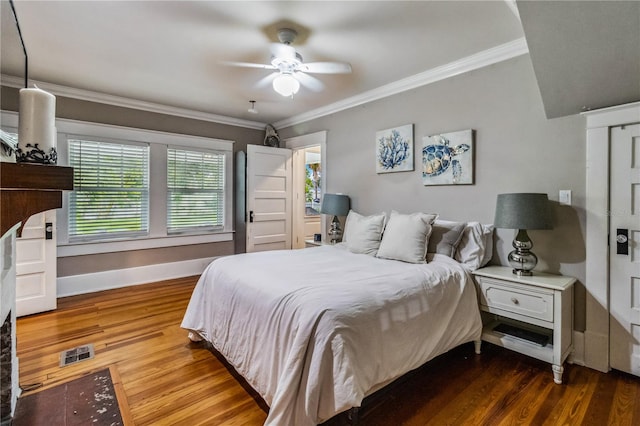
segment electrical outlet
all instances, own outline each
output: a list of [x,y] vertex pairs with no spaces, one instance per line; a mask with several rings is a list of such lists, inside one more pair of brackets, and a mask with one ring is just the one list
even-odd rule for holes
[[560,205],[564,205],[571,206],[572,202],[572,191],[570,190],[560,190],[559,193],[559,203]]

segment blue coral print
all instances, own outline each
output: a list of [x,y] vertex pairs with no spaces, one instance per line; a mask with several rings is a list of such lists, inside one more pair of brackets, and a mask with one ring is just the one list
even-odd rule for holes
[[413,170],[412,152],[413,150],[412,129],[412,125],[391,129],[377,133],[377,172],[380,173],[395,171],[402,171]]

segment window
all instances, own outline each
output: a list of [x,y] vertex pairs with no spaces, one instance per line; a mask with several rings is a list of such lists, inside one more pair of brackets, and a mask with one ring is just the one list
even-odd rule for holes
[[225,157],[224,153],[198,151],[169,148],[167,152],[167,232],[174,233],[195,230],[218,230],[224,227],[224,219]]
[[74,191],[69,195],[68,233],[69,241],[80,240],[94,240],[108,238],[122,238],[149,234],[149,145],[143,144],[117,143],[75,139],[68,139],[69,165],[74,168]]
[[[64,191],[62,195],[62,208],[56,211],[57,220],[56,233],[58,258],[233,241],[233,141],[188,135],[62,119],[56,121],[57,135],[58,165],[74,167],[74,191]],[[0,110],[0,122],[4,131],[17,132],[18,115]],[[193,186],[193,177],[202,178],[201,186]],[[169,169],[169,162],[174,164],[172,173]]]

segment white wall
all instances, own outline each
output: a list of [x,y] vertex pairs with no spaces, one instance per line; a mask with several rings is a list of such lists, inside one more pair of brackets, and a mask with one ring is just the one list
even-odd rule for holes
[[[496,194],[511,192],[546,192],[554,203],[556,217],[554,231],[529,231],[534,244],[534,251],[540,259],[537,270],[576,276],[579,281],[576,290],[576,329],[584,330],[585,224],[585,122],[582,116],[573,116],[550,120],[546,119],[530,58],[525,55],[416,89],[284,129],[279,129],[280,135],[285,138],[327,129],[327,160],[325,170],[327,177],[327,192],[341,192],[351,196],[352,208],[364,214],[395,209],[402,212],[422,211],[439,213],[441,218],[456,220],[479,220],[485,223],[493,223]],[[475,129],[475,184],[466,186],[423,186],[421,179],[421,158],[422,138],[428,135],[466,129]],[[415,171],[377,175],[375,171],[375,131],[410,123],[414,123],[414,135],[416,166]],[[512,230],[498,230],[494,263],[505,264],[514,234]],[[557,205],[559,189],[573,190],[573,205],[569,207]]]

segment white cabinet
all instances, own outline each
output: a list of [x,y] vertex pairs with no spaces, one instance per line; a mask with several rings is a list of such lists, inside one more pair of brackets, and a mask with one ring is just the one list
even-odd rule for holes
[[576,278],[534,272],[534,276],[518,276],[512,273],[511,267],[491,266],[474,271],[478,292],[480,309],[483,313],[483,326],[482,340],[525,354],[552,364],[555,383],[562,384],[563,363],[573,349],[573,286]]

